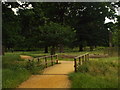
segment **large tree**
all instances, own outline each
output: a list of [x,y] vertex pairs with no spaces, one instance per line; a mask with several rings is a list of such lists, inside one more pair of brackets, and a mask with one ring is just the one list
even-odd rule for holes
[[61,44],[63,45],[67,44],[71,42],[72,44],[74,36],[75,35],[74,30],[73,28],[72,30],[72,28],[68,26],[64,26],[60,24],[51,22],[50,23],[43,26],[41,26],[37,29],[39,29],[41,33],[41,40],[43,43],[44,44],[50,46],[51,46],[51,54],[55,54],[55,47],[56,47]]

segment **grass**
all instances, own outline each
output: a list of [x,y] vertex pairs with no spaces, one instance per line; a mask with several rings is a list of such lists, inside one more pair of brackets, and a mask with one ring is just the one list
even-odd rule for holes
[[2,87],[5,88],[16,88],[19,84],[28,79],[31,74],[38,74],[42,73],[38,71],[40,71],[45,67],[42,65],[37,65],[37,67],[35,62],[31,63],[33,62],[28,63],[27,61],[21,59],[18,53],[17,54],[15,53],[6,53],[2,58]]
[[28,79],[31,74],[25,69],[18,69],[14,70],[8,69],[3,69],[3,75],[2,79],[3,79],[2,83],[2,87],[5,88],[16,88],[19,84]]
[[[45,65],[41,64],[41,63],[45,61],[42,58],[42,62],[38,62],[37,60],[35,61],[30,61],[30,62],[22,59],[21,60],[20,55],[24,53],[22,52],[17,52],[11,53],[9,52],[5,54],[2,58],[2,88],[14,88],[18,87],[18,85],[22,83],[22,82],[26,80],[31,76],[29,75],[36,74],[41,74],[43,69],[45,68]],[[38,52],[33,51],[35,52],[26,52],[26,56],[28,54],[32,54],[32,53],[34,54],[39,52],[37,51]],[[48,63],[48,67],[51,66],[51,63]],[[46,59],[49,60],[50,60],[50,58]],[[41,55],[44,54],[43,52]],[[52,58],[55,59],[55,58],[56,57]],[[55,64],[57,63],[52,63]]]
[[5,53],[8,54],[13,54],[22,55],[26,55],[34,57],[42,56],[49,55],[48,53],[44,53],[41,51],[21,51],[23,52],[19,51],[16,51],[12,53],[10,52]]
[[72,79],[72,88],[117,88],[118,86],[118,81],[115,77],[101,76],[97,76],[93,77],[92,75],[88,74],[84,73],[86,74],[80,73],[76,73],[74,74],[70,74],[70,78]]
[[[41,57],[39,56],[49,55],[49,53],[46,54],[41,51],[30,51],[28,52],[16,52],[10,53],[12,52],[7,52],[3,57],[3,61],[2,63],[3,67],[2,71],[3,77],[2,85],[3,83],[3,88],[14,88],[18,86],[19,84],[28,79],[28,77],[32,74],[38,74],[42,72],[37,72],[42,70],[46,67],[44,66],[39,66],[39,64],[36,60],[36,62],[32,62],[28,63],[20,58],[20,55],[27,55],[35,57]],[[93,83],[96,82],[97,78],[99,79],[97,80],[101,80],[101,76],[102,77],[104,78],[102,82],[107,80],[107,76],[95,75],[97,76],[96,79],[94,79],[92,78],[93,76],[89,73],[91,72],[87,73],[89,72],[85,73],[74,73],[70,74],[70,79],[77,84],[73,85],[72,83],[72,87],[84,87],[90,86],[88,85],[86,84],[87,86],[81,86],[80,82],[79,82],[81,78],[81,77],[85,77],[88,78],[88,81],[91,81],[90,83],[92,84],[92,82],[91,79],[93,79]],[[69,50],[68,50],[64,53],[56,53],[59,55],[67,55],[76,56],[86,53],[87,51],[82,52],[78,52],[76,49],[71,51]],[[117,57],[115,58],[106,58],[108,59],[103,58],[99,59],[94,59],[96,60],[91,59],[91,61],[100,61],[101,64],[103,61],[106,62],[106,60],[110,62],[110,63],[113,62],[111,65],[115,66],[117,65],[113,63],[117,61],[112,61],[117,59]],[[88,53],[93,53],[100,54],[104,52],[100,49],[96,50]],[[59,60],[67,60],[65,61],[73,60],[73,58],[65,58],[59,57]],[[110,81],[112,80],[109,80],[113,78],[111,72],[110,74],[112,78],[108,79],[109,83]],[[88,83],[89,85],[89,82],[87,82],[83,80],[82,81],[83,83]],[[115,70],[112,66],[111,70],[115,71]],[[115,86],[113,83],[113,86],[109,84],[108,87],[109,85],[113,87]],[[50,62],[48,65],[49,66],[51,66]],[[90,65],[87,65],[89,66],[91,65],[93,66],[95,65],[90,64]],[[113,76],[116,75],[115,72]],[[49,60],[50,60],[50,58],[46,59]],[[116,80],[115,78],[113,81]],[[91,86],[92,88],[92,85],[90,85]],[[93,85],[93,87],[94,86],[96,85]],[[108,86],[103,86],[106,87]]]
[[92,60],[91,60],[85,63],[81,66],[78,67],[78,71],[77,73],[73,73],[69,74],[69,78],[72,82],[72,88],[118,88],[118,60],[117,58],[119,57],[111,57],[107,58],[102,58],[95,60],[96,59]]
[[15,88],[16,87],[25,80],[29,79],[28,78],[31,74],[25,67],[25,61],[24,63],[22,59],[20,59],[19,55],[15,54],[7,54],[1,58],[3,59],[2,63],[2,87],[5,88]]
[[[87,53],[88,52],[91,54],[95,54],[93,53],[98,54],[103,54],[104,50],[104,47],[98,47],[93,51],[89,51],[89,47],[86,47],[85,51],[79,52],[78,53],[78,48],[77,47],[73,49],[72,49],[65,47],[64,49],[64,53],[59,53],[58,49],[56,52],[56,54],[63,55],[69,55],[76,56]],[[34,57],[38,57],[48,55],[50,55],[50,53],[44,53],[44,51],[16,51],[12,53],[11,52],[7,52],[7,54],[14,54],[14,53],[18,55],[26,55]]]

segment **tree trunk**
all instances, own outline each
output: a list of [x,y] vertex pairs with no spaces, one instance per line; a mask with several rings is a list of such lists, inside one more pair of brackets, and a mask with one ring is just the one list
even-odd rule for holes
[[79,52],[82,51],[83,51],[83,45],[79,45]]
[[48,53],[48,46],[45,46],[45,49],[44,53]]
[[61,44],[59,48],[59,52],[62,53],[64,52],[64,46]]
[[111,49],[112,45],[112,33],[113,32],[109,31],[109,46]]
[[55,46],[52,46],[51,51],[51,55],[54,55],[55,53]]
[[90,46],[90,51],[93,51],[93,46]]

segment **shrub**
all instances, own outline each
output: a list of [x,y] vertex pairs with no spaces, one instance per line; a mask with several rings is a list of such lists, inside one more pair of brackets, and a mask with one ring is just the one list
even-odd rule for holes
[[37,62],[32,61],[28,61],[26,64],[26,67],[24,67],[32,73],[30,74],[40,74],[42,72],[38,72],[42,70],[43,70],[45,66]]

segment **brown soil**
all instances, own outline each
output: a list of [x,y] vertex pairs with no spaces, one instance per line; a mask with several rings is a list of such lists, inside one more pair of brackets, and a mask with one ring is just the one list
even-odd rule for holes
[[74,65],[73,61],[60,61],[61,64],[57,64],[53,66],[49,67],[45,69],[42,75],[33,75],[26,81],[21,84],[18,88],[70,88],[71,82],[70,84],[70,80],[69,80],[67,75],[65,74],[69,74],[69,73],[74,71],[74,67],[73,63]]
[[92,58],[104,58],[109,56],[106,54],[90,54],[89,57]]
[[73,58],[77,56],[69,55],[59,55],[59,57],[66,58]]

